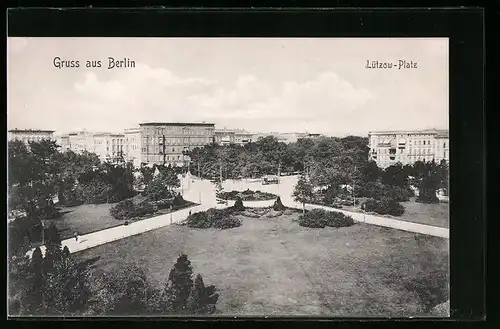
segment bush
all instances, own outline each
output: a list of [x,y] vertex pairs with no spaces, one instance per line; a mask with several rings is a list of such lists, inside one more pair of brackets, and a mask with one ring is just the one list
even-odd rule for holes
[[113,218],[120,220],[128,219],[134,216],[135,210],[135,206],[134,202],[130,199],[127,199],[120,202],[116,205],[114,207],[110,208],[110,213]]
[[419,191],[419,196],[417,197],[416,202],[430,204],[435,203],[439,203],[439,200],[437,196],[435,191],[428,191],[423,190]]
[[395,216],[401,216],[405,210],[403,206],[399,204],[399,202],[393,199],[384,197],[380,200],[369,199],[364,203],[366,211],[370,212],[374,212],[383,215],[387,214]]
[[287,208],[282,204],[281,198],[280,199],[279,195],[274,203],[273,208],[275,211],[283,211]]
[[354,221],[352,217],[344,214],[340,212],[326,211],[325,210],[325,214],[327,219],[327,226],[332,227],[348,227],[354,225]]
[[127,199],[120,202],[115,206],[110,209],[110,213],[113,218],[120,220],[127,220],[135,217],[139,217],[155,213],[158,209],[150,203],[146,201],[144,201],[136,205],[131,199]]
[[232,209],[229,208],[225,209],[219,209],[211,208],[204,212],[199,212],[192,214],[187,218],[186,223],[187,226],[193,228],[201,228],[203,229],[210,228],[227,229],[236,227],[241,226],[242,222],[238,219],[232,216]]
[[241,192],[234,190],[233,190],[229,192],[221,192],[220,194],[220,198],[224,200],[236,200],[239,198],[243,201],[253,201],[270,200],[276,198],[277,196],[271,193],[269,193],[258,191],[253,191],[249,189],[246,190]]
[[155,213],[157,210],[157,208],[150,203],[146,201],[144,201],[139,204],[135,206],[135,207],[134,217],[139,217],[144,216]]
[[238,197],[233,206],[234,209],[238,211],[244,211],[245,209],[245,207],[244,207],[242,199],[239,197]]
[[396,200],[398,202],[404,202],[409,201],[410,197],[414,196],[414,194],[412,190],[408,187],[407,188],[403,188],[398,186],[384,186],[379,197],[385,197],[387,198]]
[[299,217],[299,225],[304,227],[317,228],[323,228],[327,226],[327,222],[325,214],[324,215],[325,211],[320,209],[314,209],[312,210],[307,212]]
[[179,193],[174,197],[173,204],[175,206],[181,206],[185,204],[186,202],[183,198],[181,194]]
[[330,211],[326,211],[322,209],[314,209],[307,212],[303,215],[299,217],[299,225],[306,227],[314,228],[335,227],[348,227],[354,225],[354,221],[352,217],[344,214],[340,212]]

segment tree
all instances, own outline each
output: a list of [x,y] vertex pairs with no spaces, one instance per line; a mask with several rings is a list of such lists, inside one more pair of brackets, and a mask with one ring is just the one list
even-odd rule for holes
[[48,247],[54,245],[61,247],[61,238],[58,230],[53,221],[49,226],[45,233],[45,243]]
[[216,184],[215,189],[216,196],[217,202],[218,204],[222,204],[226,202],[223,197],[224,190],[223,189],[222,183],[218,181]]
[[84,314],[88,308],[91,297],[90,278],[90,271],[86,262],[77,262],[70,257],[65,259],[61,257],[55,261],[52,270],[45,274],[44,291],[44,302],[45,308],[44,313],[48,315],[55,315],[60,314],[69,315],[76,314],[74,315]]
[[362,178],[363,182],[374,182],[378,180],[382,175],[383,170],[379,167],[375,161],[370,161],[361,169],[362,173]]
[[148,284],[147,277],[142,268],[132,264],[128,264],[110,273],[105,273],[95,282],[97,294],[93,297],[92,312],[97,314],[116,315],[122,316],[125,315],[136,315],[149,314],[156,309],[155,302],[156,304],[157,292]]
[[416,201],[423,203],[438,203],[439,201],[435,193],[442,183],[442,174],[439,168],[434,161],[423,164],[424,166],[423,170],[417,175],[418,183],[419,195]]
[[408,178],[408,170],[404,168],[402,164],[398,162],[395,164],[388,167],[383,171],[382,176],[382,184],[389,185],[401,187],[408,187],[409,183]]
[[183,254],[178,257],[178,259],[169,274],[168,281],[166,282],[162,297],[164,309],[170,310],[175,314],[185,314],[189,312],[188,305],[188,300],[193,286],[191,262],[188,259],[187,255]]
[[162,174],[152,180],[145,190],[144,193],[148,200],[155,201],[163,200],[172,198],[174,193],[167,184],[167,182],[163,179]]
[[219,295],[214,291],[216,291],[215,286],[212,285],[205,287],[202,277],[199,273],[195,279],[194,286],[189,298],[188,303],[188,307],[191,313],[196,315],[205,314],[213,314],[215,311],[215,306],[218,300]]
[[278,211],[282,211],[286,209],[286,208],[283,204],[280,197],[278,196],[276,200],[273,205],[273,210]]
[[303,173],[299,178],[292,195],[295,201],[298,202],[302,203],[303,207],[303,213],[305,213],[305,203],[310,202],[312,199],[314,195],[313,194],[313,186],[305,176]]
[[23,294],[21,302],[23,306],[24,312],[31,314],[40,314],[43,310],[43,297],[44,299],[43,291],[44,287],[43,270],[42,266],[43,264],[43,256],[40,248],[38,246],[33,252],[30,263],[27,279],[25,283],[25,290]]
[[241,197],[238,196],[233,206],[233,210],[234,209],[238,211],[242,211],[246,209],[245,208],[242,200]]

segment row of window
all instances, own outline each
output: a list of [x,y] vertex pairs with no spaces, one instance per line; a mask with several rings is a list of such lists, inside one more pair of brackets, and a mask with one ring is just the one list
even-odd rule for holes
[[[150,147],[145,147],[141,148],[141,151],[145,153],[149,152],[152,153],[159,153],[163,152],[163,147],[159,146],[152,146]],[[165,151],[166,153],[181,153],[184,149],[183,147],[175,148],[176,147],[171,148],[171,152],[169,147],[167,148],[166,146]]]
[[21,139],[24,143],[31,142],[36,141],[34,142],[39,142],[45,139],[49,139],[46,137],[22,137]]
[[[163,161],[163,156],[158,156],[154,155],[156,156],[147,156],[146,158],[146,162],[154,162]],[[168,160],[181,160],[181,156],[166,156],[165,159]]]
[[148,132],[155,136],[164,135],[176,135],[201,136],[211,136],[213,132],[212,130],[206,129],[195,129],[195,130],[184,127],[171,127],[167,128],[157,128],[150,131]]

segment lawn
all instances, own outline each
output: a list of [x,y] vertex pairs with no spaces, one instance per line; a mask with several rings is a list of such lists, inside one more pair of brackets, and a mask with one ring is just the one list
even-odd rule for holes
[[301,227],[290,219],[299,215],[293,215],[262,219],[244,217],[242,226],[227,230],[205,229],[191,229],[185,226],[173,225],[87,250],[75,255],[84,259],[99,257],[94,270],[96,275],[132,263],[144,268],[152,283],[162,286],[179,254],[186,253],[191,261],[195,273],[202,273],[205,284],[215,284],[221,294],[217,306],[219,315],[294,315],[400,317],[416,316],[428,314],[428,309],[448,299],[448,240],[380,227],[360,224],[337,230],[333,228],[315,229]]
[[[61,213],[62,213],[61,217],[45,221],[46,228],[52,221],[56,224],[62,239],[72,238],[76,230],[81,235],[117,226],[123,225],[124,221],[113,218],[110,214],[109,209],[117,204],[115,203],[111,203],[109,204],[88,204],[72,207],[62,208]],[[154,217],[165,214],[170,213],[170,209],[160,209],[155,213],[144,217],[138,220]],[[174,211],[195,205],[194,203],[189,202],[181,207],[177,207]]]
[[402,220],[424,224],[442,227],[449,228],[449,204],[447,203],[426,204],[414,202],[413,200],[408,202],[404,202],[400,203],[405,207],[405,212],[400,219]]
[[[391,218],[399,220],[406,221],[440,227],[449,228],[449,204],[444,202],[433,204],[415,203],[416,197],[412,197],[409,202],[401,202],[399,203],[405,207],[405,213],[401,216],[380,215],[375,213],[372,215]],[[342,209],[347,211],[362,212],[359,206],[354,207],[352,206],[343,206]]]
[[101,230],[120,225],[123,225],[123,222],[115,219],[109,214],[109,209],[115,205],[115,203],[110,204],[98,204],[100,205],[89,204],[72,207],[63,208],[61,217],[51,220],[45,220],[46,228],[52,221],[56,224],[62,239],[71,238],[76,230],[81,235]]

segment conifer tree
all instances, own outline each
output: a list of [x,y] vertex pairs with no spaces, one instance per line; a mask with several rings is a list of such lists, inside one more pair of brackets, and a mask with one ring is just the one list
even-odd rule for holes
[[38,246],[34,251],[31,258],[28,276],[27,285],[25,293],[23,297],[23,307],[27,313],[32,314],[41,314],[43,307],[43,288],[44,284],[43,275],[43,256],[40,248]]
[[184,314],[189,312],[187,305],[190,294],[193,286],[191,262],[188,260],[187,255],[183,254],[178,257],[178,258],[169,275],[168,280],[165,286],[162,298],[163,302],[163,307],[168,311],[170,311],[176,314]]
[[194,314],[200,315],[201,314],[212,314],[215,310],[215,305],[217,301],[219,296],[215,292],[215,288],[213,285],[205,287],[202,277],[199,273],[195,279],[194,286],[189,299],[189,310]]

